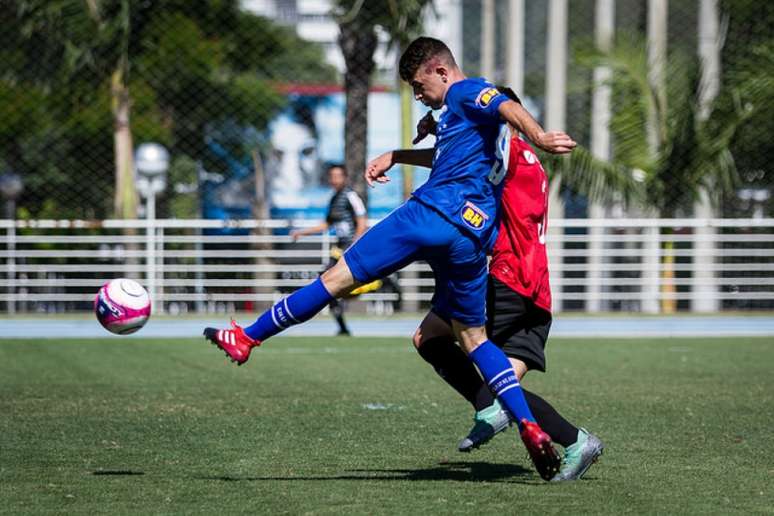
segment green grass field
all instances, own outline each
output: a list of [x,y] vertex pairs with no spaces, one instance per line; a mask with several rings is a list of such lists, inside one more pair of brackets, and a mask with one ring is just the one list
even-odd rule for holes
[[549,374],[534,373],[523,383],[549,400],[570,419],[596,432],[608,445],[604,456],[579,483],[546,484],[534,473],[515,431],[510,430],[474,454],[458,454],[456,444],[469,428],[472,412],[409,347],[408,339],[276,338],[259,350],[247,365],[237,369],[216,349],[199,340],[0,341],[0,512],[10,514],[170,514],[435,514],[648,513],[679,514],[774,513],[774,451],[774,339],[552,340],[549,346]]

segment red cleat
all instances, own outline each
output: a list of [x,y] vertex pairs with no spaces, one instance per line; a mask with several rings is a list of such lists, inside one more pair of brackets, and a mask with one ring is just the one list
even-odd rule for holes
[[252,348],[259,346],[261,342],[253,339],[246,335],[243,329],[232,319],[231,322],[232,329],[227,329],[205,328],[203,333],[206,338],[226,353],[231,360],[238,365],[245,363],[248,359]]
[[561,464],[560,458],[552,443],[550,436],[543,431],[538,424],[524,419],[521,422],[522,428],[521,433],[521,437],[526,447],[532,461],[542,479],[549,482],[559,471]]

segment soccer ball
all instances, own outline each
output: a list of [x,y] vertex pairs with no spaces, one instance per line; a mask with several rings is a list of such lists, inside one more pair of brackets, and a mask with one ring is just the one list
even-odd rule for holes
[[102,326],[112,333],[123,335],[134,333],[144,326],[151,314],[151,302],[148,293],[140,284],[133,280],[125,278],[118,278],[105,283],[98,292],[94,302],[95,315]]

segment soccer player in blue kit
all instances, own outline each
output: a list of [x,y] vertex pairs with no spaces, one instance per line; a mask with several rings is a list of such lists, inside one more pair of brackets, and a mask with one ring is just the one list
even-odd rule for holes
[[486,337],[487,251],[496,239],[500,186],[507,170],[498,156],[498,145],[507,145],[511,136],[505,121],[520,129],[538,146],[550,152],[570,152],[576,143],[564,132],[544,132],[521,105],[509,99],[483,78],[465,78],[445,43],[422,36],[411,43],[400,59],[400,76],[412,86],[416,100],[434,109],[441,109],[434,149],[395,150],[377,157],[366,166],[365,177],[369,185],[390,181],[386,173],[396,162],[431,167],[429,179],[406,202],[369,230],[346,251],[342,259],[318,279],[276,303],[251,325],[243,328],[233,321],[230,329],[205,328],[204,335],[238,364],[246,362],[253,348],[287,328],[310,319],[335,298],[344,296],[357,287],[388,275],[417,260],[426,260],[434,271],[435,283],[432,311],[451,322],[457,340],[479,370],[492,391],[517,423],[523,441],[541,477],[548,481],[559,470],[559,458],[548,435],[540,429],[525,400],[517,377],[504,352]]

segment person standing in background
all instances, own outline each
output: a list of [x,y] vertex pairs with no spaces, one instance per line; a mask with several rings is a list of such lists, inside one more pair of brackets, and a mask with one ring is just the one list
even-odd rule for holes
[[[327,174],[329,184],[335,192],[330,201],[326,218],[322,223],[308,228],[292,230],[289,234],[295,243],[300,237],[323,232],[333,228],[336,239],[336,245],[331,251],[330,261],[325,270],[331,268],[338,260],[346,249],[361,235],[365,232],[367,224],[366,208],[360,196],[349,186],[347,169],[341,164],[335,164],[328,167]],[[338,324],[339,328],[338,335],[351,335],[343,316],[343,306],[340,300],[334,299],[328,304]]]

